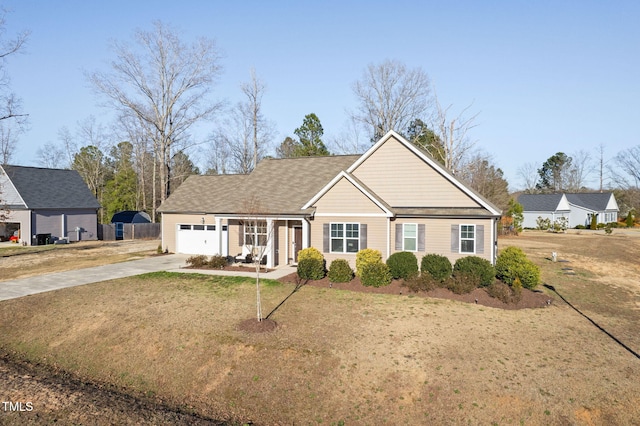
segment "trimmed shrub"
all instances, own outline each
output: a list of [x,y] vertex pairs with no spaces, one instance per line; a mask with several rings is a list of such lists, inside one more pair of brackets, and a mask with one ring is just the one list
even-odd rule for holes
[[212,268],[219,269],[223,269],[227,264],[227,258],[223,256],[219,255],[213,255],[209,261],[209,266]]
[[406,287],[410,290],[414,292],[418,292],[422,291],[427,292],[433,290],[438,287],[441,283],[428,274],[423,274],[421,275],[413,275],[409,277],[403,281],[402,286]]
[[452,265],[449,259],[445,256],[434,254],[426,254],[421,261],[421,271],[423,275],[426,273],[432,277],[432,278],[442,282],[449,278],[452,273]]
[[336,259],[331,262],[328,272],[328,276],[330,281],[334,283],[341,283],[348,282],[352,280],[354,276],[354,272],[346,259]]
[[356,255],[356,275],[360,277],[362,276],[363,270],[366,265],[379,263],[382,262],[382,255],[379,250],[371,249],[361,249]]
[[447,288],[456,294],[465,294],[469,293],[475,289],[479,287],[481,281],[479,276],[474,274],[465,272],[461,272],[454,275],[445,281],[446,288]]
[[522,285],[517,277],[512,286],[510,286],[500,281],[496,281],[486,288],[488,294],[492,297],[500,300],[505,303],[517,303],[521,300],[522,296]]
[[370,263],[365,265],[362,270],[361,281],[364,286],[380,287],[385,286],[390,284],[392,280],[392,276],[390,272],[389,267],[384,263],[380,261],[376,263]]
[[312,258],[320,261],[324,261],[324,257],[322,253],[317,249],[313,247],[309,247],[301,250],[298,253],[298,262],[301,262],[300,261],[308,258]]
[[454,264],[453,273],[454,277],[461,274],[465,274],[479,278],[479,285],[484,286],[490,285],[495,280],[495,269],[488,260],[475,256],[467,256],[458,259]]
[[398,252],[394,253],[387,259],[386,263],[389,267],[392,277],[396,279],[405,279],[413,275],[417,275],[418,271],[418,265],[416,257],[412,252]]
[[496,262],[496,277],[502,281],[509,285],[513,285],[516,279],[520,281],[522,286],[528,289],[533,289],[540,283],[540,271],[539,267],[529,260],[521,249],[516,247],[510,246],[501,251]]
[[195,268],[200,268],[204,267],[208,265],[208,259],[206,255],[193,255],[186,259],[187,266],[188,265]]
[[314,280],[319,280],[325,277],[325,261],[321,252],[313,247],[308,247],[310,248],[303,249],[298,252],[298,262],[297,271],[298,275],[301,279]]

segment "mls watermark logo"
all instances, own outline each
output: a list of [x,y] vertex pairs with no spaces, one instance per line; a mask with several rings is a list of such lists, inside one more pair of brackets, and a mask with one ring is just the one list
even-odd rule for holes
[[33,402],[21,402],[23,401],[18,402],[2,401],[0,406],[3,412],[29,412],[33,410]]

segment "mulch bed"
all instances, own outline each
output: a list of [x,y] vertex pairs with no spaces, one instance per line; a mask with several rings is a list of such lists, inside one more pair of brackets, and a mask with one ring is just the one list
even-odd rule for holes
[[[458,295],[447,289],[443,288],[439,288],[426,292],[413,292],[408,288],[402,285],[403,280],[393,280],[390,285],[382,287],[370,287],[362,285],[358,276],[349,283],[331,283],[326,276],[323,280],[310,280],[305,284],[310,286],[367,293],[406,295],[412,295],[418,297],[424,297],[454,300],[469,303],[473,303],[489,307],[512,310],[534,308],[539,308],[549,306],[553,301],[552,297],[538,290],[534,291],[522,288],[522,299],[517,303],[505,303],[498,299],[491,297],[484,288],[478,288],[467,294]],[[292,283],[296,284],[300,281],[296,273],[292,273],[278,280],[285,283]]]

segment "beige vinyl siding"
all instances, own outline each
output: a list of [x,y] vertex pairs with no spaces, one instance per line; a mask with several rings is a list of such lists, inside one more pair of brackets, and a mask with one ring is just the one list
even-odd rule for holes
[[468,254],[453,253],[451,249],[451,225],[484,225],[484,240],[481,242],[476,239],[476,245],[482,244],[483,249],[483,253],[477,253],[474,255],[491,261],[492,247],[491,219],[424,219],[402,218],[392,222],[390,227],[391,239],[391,253],[401,250],[395,250],[396,224],[410,223],[421,224],[425,225],[425,251],[414,252],[420,264],[422,256],[429,253],[434,253],[448,257],[453,264],[458,259],[462,257],[468,256]]
[[345,178],[342,178],[315,203],[316,210],[316,214],[331,213],[369,214],[383,214],[384,212],[381,208],[374,203],[371,199]]
[[[311,246],[316,248],[322,252],[323,250],[323,224],[328,223],[358,223],[367,225],[367,248],[376,249],[382,253],[383,259],[387,259],[387,225],[388,219],[383,217],[336,216],[338,217],[316,217],[311,223]],[[355,263],[356,253],[337,253],[323,252],[324,257],[328,268],[333,260],[340,258],[348,260],[352,267],[355,268]]]
[[415,154],[396,140],[392,138],[377,149],[377,150],[351,173],[364,183],[388,204],[395,207],[414,207],[418,206],[431,207],[477,207],[478,203],[453,184]]

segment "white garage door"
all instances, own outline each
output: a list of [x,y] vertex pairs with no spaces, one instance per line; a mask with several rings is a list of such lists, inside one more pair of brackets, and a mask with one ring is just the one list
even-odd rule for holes
[[219,240],[215,225],[205,225],[179,224],[177,231],[177,253],[194,254],[215,255],[220,253],[218,245]]

